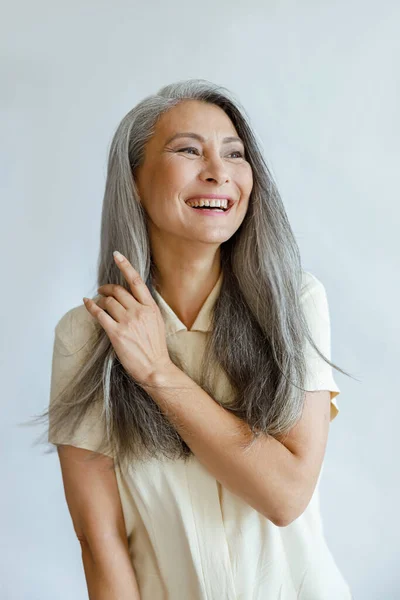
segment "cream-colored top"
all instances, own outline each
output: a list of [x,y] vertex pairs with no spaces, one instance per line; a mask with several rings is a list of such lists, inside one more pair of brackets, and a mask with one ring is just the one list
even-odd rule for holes
[[[196,458],[192,456],[192,461],[150,460],[125,477],[116,469],[117,480],[125,519],[131,558],[138,582],[142,600],[347,600],[352,598],[348,585],[341,574],[325,541],[319,507],[319,480],[311,500],[303,514],[286,527],[278,527],[220,484]],[[68,311],[56,325],[52,369],[50,403],[85,358],[84,344],[94,327],[94,320],[83,304]],[[189,331],[159,294],[161,310],[165,322],[167,345],[184,358],[187,374],[195,379],[211,324],[211,310],[218,295],[222,281],[222,273]],[[328,305],[324,286],[314,275],[304,270],[301,298],[314,340],[325,355],[330,359],[330,325]],[[329,390],[331,394],[331,422],[339,412],[335,397],[341,392],[334,380],[331,367],[307,344],[307,369],[306,390]],[[70,444],[93,451],[102,432],[97,414],[93,412],[77,430],[73,438],[48,439],[53,444]],[[222,371],[214,393],[229,402],[230,386]]]

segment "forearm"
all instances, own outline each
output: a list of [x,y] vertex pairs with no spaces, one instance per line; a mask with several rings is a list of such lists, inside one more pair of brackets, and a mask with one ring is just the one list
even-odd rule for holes
[[208,394],[180,369],[173,365],[167,371],[154,377],[150,385],[144,387],[154,399],[199,460],[216,479],[258,511],[277,524],[282,524],[290,511],[289,502],[299,493],[300,485],[298,458],[280,442],[271,436],[260,435],[249,449],[244,449],[245,444],[252,438],[249,426],[240,419],[216,403]]
[[92,550],[87,542],[81,542],[82,558],[89,597],[89,600],[141,600],[136,578],[127,547],[122,541],[116,540],[107,543],[102,550]]

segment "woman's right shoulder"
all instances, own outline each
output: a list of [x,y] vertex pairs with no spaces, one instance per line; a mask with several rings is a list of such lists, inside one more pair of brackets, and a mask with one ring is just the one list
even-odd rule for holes
[[[55,329],[55,336],[66,348],[72,352],[79,350],[88,340],[99,326],[96,318],[91,315],[83,303],[73,307],[63,314],[56,324]],[[96,294],[92,299],[96,301],[101,296]]]

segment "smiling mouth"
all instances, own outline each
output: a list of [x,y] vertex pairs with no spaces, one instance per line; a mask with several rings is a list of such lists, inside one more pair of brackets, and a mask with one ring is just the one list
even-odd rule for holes
[[227,208],[221,207],[214,207],[204,206],[202,207],[198,206],[192,207],[188,205],[189,207],[195,209],[193,210],[204,211],[222,212],[226,212],[230,209]]
[[204,204],[204,200],[200,199],[198,202],[198,205],[191,205],[196,203],[196,200],[189,199],[184,202],[191,208],[198,211],[208,212],[227,213],[230,209],[234,203],[232,199],[227,198],[225,199],[216,201],[221,205],[215,204],[216,200],[210,200],[208,204]]
[[206,216],[210,216],[221,217],[227,215],[230,211],[233,205],[229,206],[225,209],[220,207],[211,207],[207,206],[201,207],[192,207],[187,204],[188,208],[192,210],[197,212],[198,215]]

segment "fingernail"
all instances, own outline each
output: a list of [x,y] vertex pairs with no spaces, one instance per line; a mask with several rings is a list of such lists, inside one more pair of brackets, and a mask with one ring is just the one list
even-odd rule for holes
[[122,262],[124,258],[124,257],[121,253],[116,250],[113,253],[113,254],[115,258],[118,262]]

